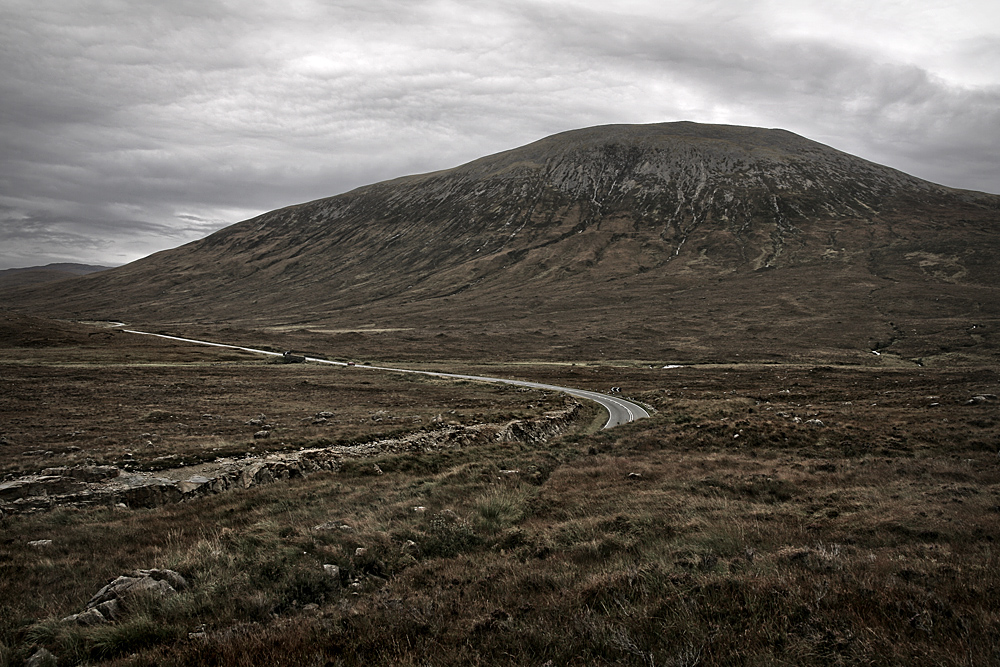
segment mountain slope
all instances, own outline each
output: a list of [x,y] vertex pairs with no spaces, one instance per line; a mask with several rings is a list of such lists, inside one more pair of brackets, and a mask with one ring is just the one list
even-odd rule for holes
[[67,278],[84,275],[105,270],[110,267],[72,263],[52,263],[47,265],[0,270],[0,290],[5,290],[27,285],[50,282]]
[[560,340],[542,347],[564,357],[600,351],[599,337],[626,342],[628,354],[712,354],[772,356],[789,349],[867,350],[892,346],[906,357],[934,354],[967,344],[969,326],[984,331],[996,316],[1000,197],[940,187],[780,130],[670,123],[638,126],[606,126],[568,132],[448,170],[386,181],[334,197],[274,211],[226,228],[202,240],[61,287],[60,293],[21,292],[11,302],[55,314],[162,322],[205,322],[345,329],[364,324],[387,328],[447,327],[484,333],[550,331]]

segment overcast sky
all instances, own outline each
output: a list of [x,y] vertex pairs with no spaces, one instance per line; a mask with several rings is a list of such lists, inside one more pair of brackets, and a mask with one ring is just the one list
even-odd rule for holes
[[117,265],[194,239],[267,210],[335,194],[386,178],[445,168],[570,129],[609,123],[644,123],[683,120],[781,128],[945,185],[1000,193],[1000,2],[990,0],[427,0],[0,0],[0,269],[65,261]]

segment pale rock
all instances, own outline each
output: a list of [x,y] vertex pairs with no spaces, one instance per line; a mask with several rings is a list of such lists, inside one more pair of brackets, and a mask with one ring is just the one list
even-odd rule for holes
[[93,609],[99,612],[108,620],[114,622],[120,620],[123,614],[123,609],[117,599],[111,599],[96,605]]
[[76,624],[87,627],[92,626],[110,624],[110,620],[94,607],[74,616],[73,619]]
[[203,492],[211,488],[212,479],[199,475],[194,475],[186,480],[178,483],[178,488],[183,494],[188,495],[198,492]]
[[57,667],[57,660],[54,654],[44,648],[41,648],[30,656],[25,663],[25,667]]

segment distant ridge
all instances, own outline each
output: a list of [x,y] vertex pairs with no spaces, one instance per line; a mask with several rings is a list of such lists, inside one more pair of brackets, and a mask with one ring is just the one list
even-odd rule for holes
[[377,183],[337,196],[276,210],[226,228],[202,240],[60,286],[59,292],[26,289],[10,297],[9,304],[64,316],[186,324],[194,323],[339,331],[364,326],[422,331],[432,328],[538,340],[522,345],[526,353],[571,358],[605,352],[600,339],[619,341],[616,354],[709,358],[739,354],[761,359],[820,351],[832,358],[855,359],[874,350],[917,360],[991,346],[1000,302],[1000,196],[952,189],[924,181],[782,130],[678,122],[647,125],[610,125],[566,132],[451,169]]
[[7,289],[27,285],[50,282],[76,276],[80,276],[107,270],[112,267],[73,263],[50,263],[49,265],[0,270],[0,289]]

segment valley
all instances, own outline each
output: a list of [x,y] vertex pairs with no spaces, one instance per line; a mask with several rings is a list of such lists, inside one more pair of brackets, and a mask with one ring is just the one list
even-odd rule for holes
[[[10,285],[0,304],[0,667],[58,658],[59,665],[738,665],[757,664],[976,665],[997,663],[1000,499],[1000,197],[937,186],[781,130],[687,123],[579,129],[440,172],[409,176],[270,212],[128,265],[57,282]],[[592,396],[638,404],[649,416],[612,427]],[[122,575],[146,586],[108,606],[94,593]]]

